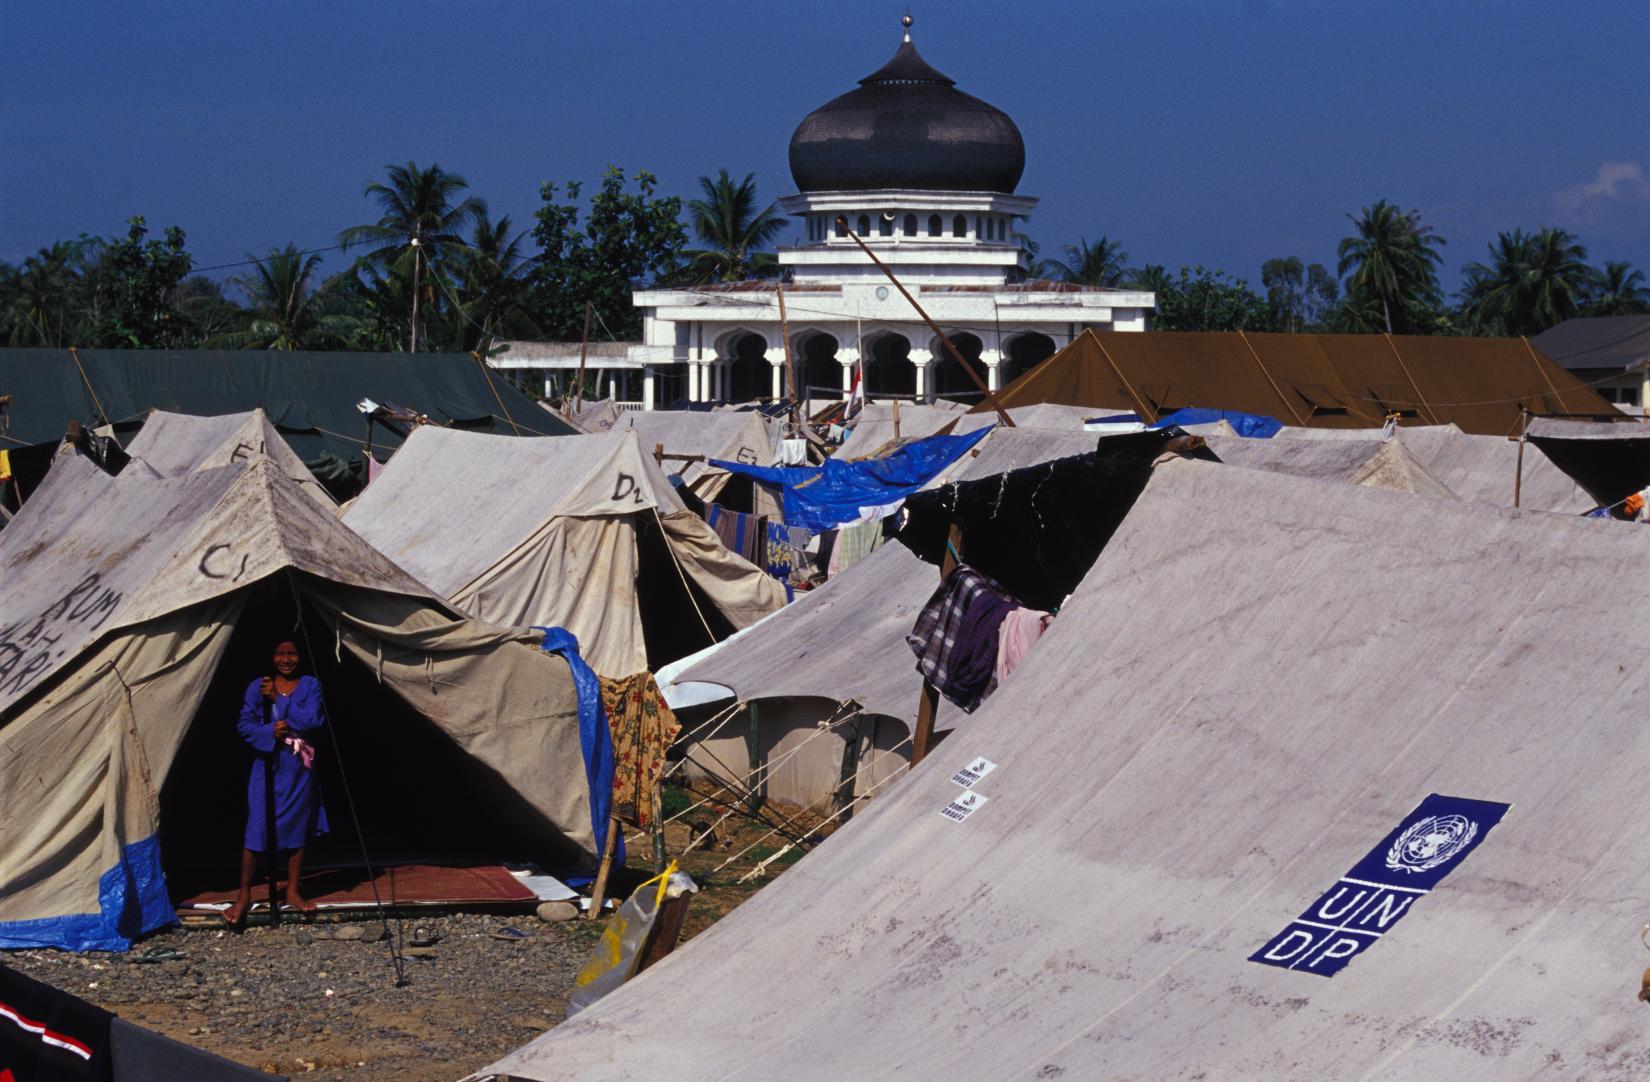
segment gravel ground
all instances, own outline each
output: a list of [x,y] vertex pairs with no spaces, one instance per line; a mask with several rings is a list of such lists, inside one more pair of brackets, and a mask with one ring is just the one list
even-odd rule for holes
[[[359,928],[377,935],[381,926],[324,924],[249,929],[240,935],[219,930],[176,930],[148,937],[128,955],[28,951],[6,954],[4,963],[111,1010],[126,1019],[247,1065],[282,1074],[391,1082],[449,1082],[487,1064],[562,1020],[573,978],[586,959],[601,926],[580,921],[547,925],[532,917],[462,914],[405,922],[404,931],[410,938],[415,925],[442,936],[427,956],[406,958],[407,985],[397,989],[386,943],[323,939],[343,928]],[[155,964],[135,964],[129,960],[157,946],[182,951],[183,958]],[[489,932],[507,924],[534,937],[520,942],[499,941]]]

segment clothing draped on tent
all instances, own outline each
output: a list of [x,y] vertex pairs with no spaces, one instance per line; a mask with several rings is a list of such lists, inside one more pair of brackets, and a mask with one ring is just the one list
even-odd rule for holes
[[756,566],[763,566],[765,562],[765,552],[766,532],[763,518],[757,515],[732,511],[712,502],[706,505],[705,521],[715,532],[725,547]]
[[666,762],[666,753],[681,730],[673,712],[665,702],[652,673],[644,672],[617,679],[601,678],[601,692],[611,729],[615,762],[613,793],[613,815],[640,828],[653,826],[655,809],[653,803]]
[[805,526],[817,532],[867,517],[867,510],[885,508],[920,490],[929,480],[978,443],[991,428],[983,428],[967,434],[930,436],[901,446],[883,458],[852,461],[830,458],[821,467],[759,467],[717,460],[711,464],[763,483],[783,487],[783,519],[789,526]]
[[919,614],[907,641],[917,658],[917,668],[932,685],[964,711],[972,712],[992,690],[997,670],[1000,627],[1006,615],[1019,604],[993,580],[965,564],[958,564]]

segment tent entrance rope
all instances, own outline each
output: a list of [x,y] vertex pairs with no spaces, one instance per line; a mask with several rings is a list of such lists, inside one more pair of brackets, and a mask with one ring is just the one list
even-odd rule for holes
[[663,542],[698,618],[711,643],[715,643],[720,641],[709,625],[694,594],[679,560],[670,544],[668,533],[663,526],[661,517],[656,506],[651,508]]
[[[402,921],[398,916],[394,936],[390,933],[389,920],[377,883],[377,875],[368,852],[357,809],[351,791],[338,739],[332,725],[325,726],[339,770],[345,798],[371,888],[376,912],[382,926],[396,978],[395,987],[405,987],[408,983],[405,974],[405,964],[401,949]],[[303,607],[293,571],[288,569],[286,577],[292,593],[297,625],[303,637],[307,656],[316,657],[303,614]]]

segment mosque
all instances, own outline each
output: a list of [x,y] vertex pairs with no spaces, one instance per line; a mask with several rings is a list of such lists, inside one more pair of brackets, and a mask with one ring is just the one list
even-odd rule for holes
[[[784,341],[787,331],[803,398],[836,400],[849,389],[861,356],[867,395],[929,401],[937,397],[978,400],[977,385],[854,240],[855,233],[899,279],[993,390],[1004,385],[1088,329],[1145,331],[1154,294],[1032,279],[1018,229],[1038,200],[1016,192],[1026,162],[1022,135],[1009,115],[962,90],[918,54],[907,15],[903,40],[887,63],[805,117],[790,139],[789,164],[798,191],[778,203],[802,225],[803,243],[779,248],[780,278],[637,291],[633,301],[643,314],[643,342],[610,345],[589,359],[618,390],[620,370],[640,371],[641,408],[653,409],[657,401],[734,402],[787,394]],[[570,360],[565,346],[535,348],[522,342],[496,362],[502,367],[566,368]]]

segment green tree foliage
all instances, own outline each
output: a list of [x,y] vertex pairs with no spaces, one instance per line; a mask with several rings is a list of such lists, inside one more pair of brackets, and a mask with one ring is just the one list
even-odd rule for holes
[[9,345],[62,347],[86,341],[85,310],[89,300],[86,275],[87,251],[98,243],[85,237],[73,242],[60,241],[26,258],[18,268],[9,268],[3,285],[5,342]]
[[550,182],[541,186],[542,205],[536,213],[533,236],[539,250],[532,277],[535,296],[533,307],[546,334],[554,340],[578,340],[582,334],[585,302],[591,303],[598,320],[592,335],[604,327],[616,337],[634,339],[640,335],[641,317],[630,296],[636,287],[671,278],[678,272],[688,233],[680,220],[683,202],[678,197],[656,197],[657,178],[643,170],[631,177],[636,189],[627,192],[624,171],[613,165],[606,172],[581,221],[579,182],[570,182],[562,188]]
[[727,170],[723,168],[715,179],[703,175],[697,179],[704,198],[689,200],[687,208],[694,234],[704,248],[685,251],[690,273],[699,281],[738,281],[753,277],[767,277],[777,272],[778,266],[774,253],[762,250],[776,239],[785,226],[785,218],[773,203],[759,211],[754,174],[748,174],[738,183],[733,182]]
[[356,333],[356,320],[349,315],[326,312],[312,284],[320,262],[319,255],[302,253],[291,243],[282,248],[271,250],[264,259],[253,259],[253,273],[231,279],[249,301],[245,328],[219,336],[213,343],[244,349],[297,350],[340,348]]
[[205,275],[193,274],[182,281],[173,296],[173,302],[193,329],[197,345],[213,345],[223,336],[240,330],[246,322],[246,312],[226,294],[222,283]]
[[1595,274],[1588,290],[1584,314],[1588,316],[1608,316],[1650,314],[1650,289],[1646,287],[1645,274],[1625,261],[1606,261]]
[[1542,227],[1529,234],[1520,229],[1501,233],[1489,247],[1489,261],[1467,265],[1463,311],[1469,329],[1478,334],[1515,336],[1536,334],[1580,313],[1596,276],[1586,263],[1586,251],[1567,230]]
[[1149,292],[1160,295],[1166,293],[1174,288],[1174,278],[1163,265],[1148,263],[1139,268],[1130,270],[1125,276],[1122,284],[1124,288]]
[[1424,333],[1435,330],[1443,299],[1437,273],[1443,259],[1437,249],[1447,242],[1422,221],[1418,210],[1404,211],[1383,199],[1362,210],[1359,216],[1347,215],[1355,228],[1354,234],[1339,241],[1337,274],[1345,278],[1346,303],[1341,310],[1342,329],[1361,332]]
[[1246,281],[1233,278],[1222,271],[1197,266],[1190,268],[1182,267],[1177,277],[1158,293],[1154,329],[1168,331],[1225,331],[1270,329],[1269,312],[1266,300],[1249,287]]
[[1128,254],[1117,243],[1104,236],[1092,245],[1082,238],[1077,244],[1065,246],[1066,260],[1059,265],[1063,281],[1099,287],[1114,288],[1121,285],[1127,273]]
[[100,345],[140,348],[174,348],[194,342],[195,331],[173,302],[177,289],[192,267],[192,259],[185,249],[185,236],[181,227],[168,226],[161,239],[146,239],[148,230],[142,215],[129,219],[127,237],[109,243],[101,256],[96,289],[104,300],[95,335]]
[[[365,247],[369,249],[358,262],[366,275],[374,272],[383,279],[402,279],[406,282],[405,334],[409,349],[416,350],[426,334],[419,305],[439,305],[442,282],[426,281],[427,268],[455,250],[467,247],[462,232],[486,219],[486,204],[476,196],[463,196],[469,185],[462,176],[444,171],[437,163],[423,169],[410,160],[406,165],[386,165],[388,183],[372,181],[363,192],[378,204],[382,213],[377,222],[351,227],[339,234],[339,242],[346,248]],[[385,301],[396,290],[373,291]]]
[[1261,279],[1270,311],[1269,321],[1273,329],[1289,333],[1323,329],[1334,314],[1339,294],[1338,283],[1334,276],[1320,264],[1305,265],[1297,256],[1268,259],[1261,267]]
[[451,270],[455,283],[452,301],[456,310],[455,339],[451,347],[467,352],[491,353],[499,339],[542,337],[543,331],[529,309],[531,261],[521,251],[528,236],[523,232],[512,233],[512,221],[506,215],[493,224],[484,216],[476,223],[470,243],[444,270]]

